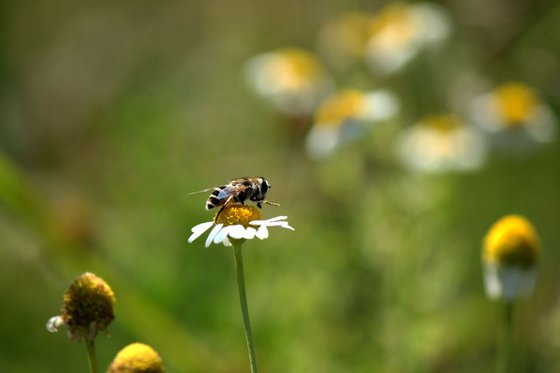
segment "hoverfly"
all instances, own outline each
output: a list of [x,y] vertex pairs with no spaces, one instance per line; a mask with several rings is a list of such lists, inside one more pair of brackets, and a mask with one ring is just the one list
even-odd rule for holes
[[242,177],[231,180],[228,184],[217,187],[208,188],[191,194],[212,191],[206,202],[206,209],[209,210],[213,208],[221,206],[221,207],[217,214],[218,216],[228,203],[233,202],[244,204],[246,200],[256,202],[257,207],[262,208],[262,204],[264,203],[275,206],[279,206],[279,204],[265,200],[266,194],[271,187],[270,183],[263,177]]

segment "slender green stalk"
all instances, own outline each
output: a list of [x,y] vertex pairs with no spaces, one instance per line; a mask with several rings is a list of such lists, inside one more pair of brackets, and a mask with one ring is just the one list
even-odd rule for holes
[[90,341],[86,339],[85,343],[86,343],[88,354],[88,359],[91,373],[98,373],[98,367],[95,349],[95,343],[94,341]]
[[503,327],[502,346],[500,366],[499,372],[506,373],[511,373],[513,365],[512,362],[512,343],[513,321],[513,300],[505,300],[503,304]]
[[251,368],[251,373],[257,373],[256,355],[255,353],[248,309],[244,274],[244,270],[242,252],[242,243],[238,242],[234,242],[233,245],[234,258],[236,271],[240,302],[241,310],[243,318],[244,328],[249,356],[249,360]]

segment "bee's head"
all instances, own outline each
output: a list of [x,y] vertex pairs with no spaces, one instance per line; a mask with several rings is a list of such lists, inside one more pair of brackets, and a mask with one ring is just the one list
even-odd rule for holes
[[271,187],[270,183],[263,177],[258,178],[260,179],[261,185],[260,184],[261,194],[264,196]]

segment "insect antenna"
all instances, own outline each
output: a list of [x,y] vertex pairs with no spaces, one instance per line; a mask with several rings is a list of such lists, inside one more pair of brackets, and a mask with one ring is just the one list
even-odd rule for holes
[[196,194],[203,193],[211,192],[219,188],[211,187],[213,188],[208,188],[201,190],[188,193],[187,195],[192,195]]

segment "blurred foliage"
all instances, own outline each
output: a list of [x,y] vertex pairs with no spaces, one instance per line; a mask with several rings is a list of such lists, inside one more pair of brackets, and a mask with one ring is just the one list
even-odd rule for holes
[[535,294],[519,303],[515,316],[514,345],[518,372],[547,372],[559,370],[560,327],[558,225],[560,221],[560,146],[557,141],[522,155],[492,154],[483,169],[467,173],[425,174],[406,170],[395,157],[394,141],[400,131],[423,116],[446,111],[465,113],[468,98],[506,80],[522,81],[535,88],[556,114],[560,109],[560,8],[555,1],[450,1],[439,3],[449,14],[453,32],[444,47],[420,55],[396,75],[377,76],[358,64],[333,72],[337,85],[389,89],[399,97],[402,110],[397,118],[380,126],[322,163],[308,160],[302,148],[302,139],[290,131],[290,121],[252,93],[244,79],[244,63],[256,54],[292,45],[315,51],[320,26],[349,10],[377,12],[385,3],[356,1],[248,1],[82,2],[33,0],[23,2],[3,1],[0,14],[0,282],[2,296],[0,370],[12,372],[74,372],[87,370],[85,346],[45,331],[46,320],[59,312],[63,293],[74,277],[89,270],[106,279],[118,298],[109,337],[100,334],[96,342],[101,366],[106,368],[120,349],[133,341],[148,343],[159,352],[169,372],[245,372],[248,368],[232,258],[228,248],[186,242],[191,227],[211,217],[204,209],[204,196],[186,194],[244,175],[264,175],[271,181],[270,200],[281,202],[281,207],[264,206],[264,217],[286,214],[296,231],[273,232],[268,240],[245,244],[246,280],[259,366],[265,372],[466,372],[494,370],[500,332],[500,307],[484,296],[480,259],[481,241],[489,226],[504,214],[519,213],[530,219],[540,234],[543,250]]

